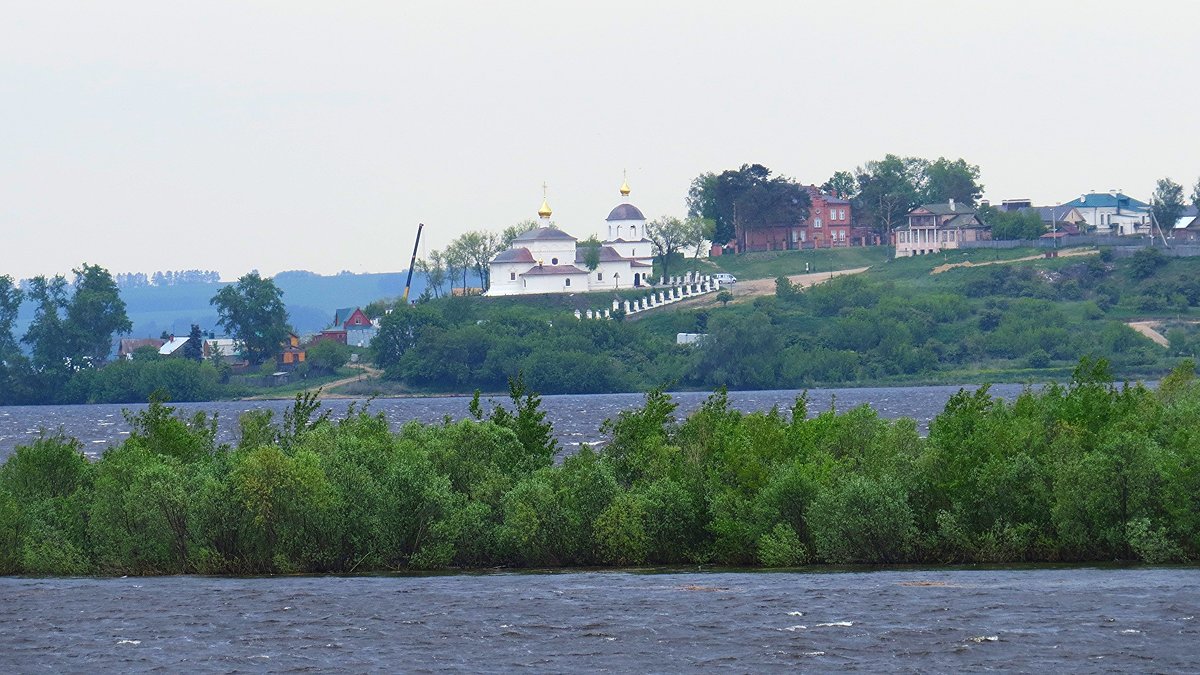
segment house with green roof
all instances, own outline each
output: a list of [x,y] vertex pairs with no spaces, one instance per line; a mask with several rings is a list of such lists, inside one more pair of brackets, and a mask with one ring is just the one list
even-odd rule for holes
[[1083,194],[1078,198],[1062,204],[1060,208],[1074,208],[1084,219],[1089,227],[1099,234],[1124,236],[1149,234],[1151,230],[1149,204],[1126,195],[1116,189],[1105,193],[1091,192]]
[[959,248],[963,242],[987,240],[991,239],[990,227],[979,219],[975,208],[957,203],[952,199],[946,203],[926,204],[909,211],[906,224],[898,227],[895,233],[896,257],[908,257],[938,252],[942,250]]

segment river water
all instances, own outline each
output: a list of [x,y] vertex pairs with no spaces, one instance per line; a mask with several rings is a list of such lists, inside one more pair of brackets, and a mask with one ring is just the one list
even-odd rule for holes
[[1,672],[390,671],[550,672],[607,670],[620,672],[722,670],[741,672],[771,671],[1034,672],[1199,672],[1200,660],[1200,569],[1031,568],[1016,570],[669,573],[624,572],[500,573],[435,576],[223,578],[190,577],[50,580],[0,578],[0,668]]
[[[477,672],[606,670],[615,671],[858,671],[959,672],[963,671],[1200,672],[1200,568],[1060,568],[1043,566],[1017,569],[742,571],[593,571],[349,577],[45,579],[0,578],[0,673],[126,671],[406,671],[453,670]],[[93,457],[129,433],[120,410],[139,406],[0,407],[0,460],[47,428],[79,437]],[[911,417],[924,427],[958,387],[811,390],[810,412],[870,404],[885,417]],[[639,394],[599,396],[546,396],[545,408],[566,450],[603,440],[598,430],[603,420],[642,402]],[[466,416],[469,398],[381,399],[370,403],[396,426],[413,419],[429,422]],[[218,413],[223,440],[233,439],[238,414],[254,407],[282,411],[288,402],[229,402],[178,405],[183,412],[205,410]],[[730,392],[731,405],[746,411],[788,408],[799,391]],[[701,405],[706,394],[677,394],[681,415]],[[1022,387],[1001,384],[992,393],[1012,399]],[[336,400],[327,404],[340,416],[350,402]]]
[[[67,406],[24,406],[0,407],[0,462],[18,445],[29,442],[44,431],[62,431],[81,440],[88,455],[96,458],[112,443],[120,441],[130,432],[121,411],[145,409],[145,405],[71,405]],[[809,411],[814,415],[834,405],[840,411],[868,403],[882,416],[890,418],[907,417],[915,419],[923,428],[942,410],[947,399],[960,389],[955,386],[822,389],[809,390]],[[642,394],[544,396],[544,408],[560,442],[568,453],[582,443],[596,443],[604,440],[598,431],[601,423],[621,411],[637,407],[645,400]],[[448,416],[458,419],[468,415],[469,397],[374,399],[369,410],[383,413],[395,428],[408,421],[437,422]],[[270,409],[279,415],[291,401],[238,401],[173,404],[183,413],[190,414],[199,410],[217,414],[221,437],[225,442],[235,439],[239,414],[254,409]],[[729,392],[731,406],[744,411],[766,411],[775,405],[786,411],[801,392],[797,390],[770,390]],[[673,393],[681,416],[699,407],[710,394],[697,392]],[[991,387],[993,395],[1013,399],[1022,391],[1022,385],[1002,384]],[[343,415],[352,401],[331,398],[324,403],[336,415]]]

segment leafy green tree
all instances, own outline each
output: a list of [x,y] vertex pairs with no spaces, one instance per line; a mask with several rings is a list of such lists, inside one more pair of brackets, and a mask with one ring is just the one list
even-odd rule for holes
[[349,361],[351,351],[348,346],[332,340],[321,340],[306,349],[306,361],[313,369],[331,373],[342,367]]
[[685,220],[669,216],[664,216],[647,223],[646,230],[647,236],[651,241],[661,266],[661,272],[664,277],[669,275],[669,266],[671,258],[689,245],[694,244],[701,235],[698,232],[703,225],[702,221],[693,218]]
[[371,348],[375,355],[375,363],[385,369],[391,370],[396,368],[406,353],[417,345],[423,331],[442,323],[440,314],[436,310],[424,305],[404,307],[398,306],[383,317],[379,330],[371,342]]
[[113,334],[126,334],[133,328],[126,313],[126,308],[114,279],[105,268],[84,263],[82,268],[73,270],[75,276],[73,297],[67,306],[64,326],[69,337],[71,356],[81,364],[97,366],[105,362],[110,354]]
[[524,233],[538,228],[539,226],[537,222],[533,220],[525,220],[506,228],[501,234],[499,239],[500,243],[500,250],[510,248],[518,236]]
[[1039,214],[1031,209],[1008,212],[989,206],[980,208],[979,218],[990,226],[993,240],[1024,240],[1035,239],[1046,233],[1046,228]]
[[713,238],[714,242],[723,244],[736,238],[742,229],[799,223],[807,219],[811,201],[806,190],[796,182],[784,176],[772,176],[771,170],[759,164],[744,164],[739,169],[723,171],[720,175],[702,174],[693,181],[687,200],[689,216],[712,221],[714,225]]
[[853,198],[857,195],[859,187],[858,183],[855,178],[854,174],[848,171],[837,171],[820,187],[824,191],[835,195],[840,198],[849,200]]
[[48,279],[43,276],[34,277],[30,282],[28,297],[35,305],[34,317],[21,341],[31,346],[33,367],[45,381],[46,395],[60,387],[78,365],[72,362],[70,338],[63,315],[68,305],[66,279],[59,275]]
[[1167,259],[1163,254],[1153,247],[1147,247],[1138,250],[1134,255],[1130,257],[1129,270],[1130,275],[1136,280],[1144,280],[1154,275],[1159,269],[1167,264]]
[[1177,220],[1182,216],[1185,207],[1184,202],[1183,187],[1168,178],[1162,178],[1157,181],[1156,188],[1151,200],[1151,210],[1158,227],[1165,232],[1169,232]]
[[417,268],[426,276],[426,288],[432,290],[433,297],[441,297],[442,287],[446,283],[447,273],[443,252],[435,250],[429,254],[428,259],[417,260]]
[[941,203],[954,199],[957,203],[974,206],[982,195],[984,187],[979,183],[980,171],[978,166],[968,164],[964,159],[949,160],[943,156],[924,166],[924,189],[921,200],[925,203]]
[[1194,209],[1200,214],[1200,178],[1198,178],[1196,183],[1193,188],[1191,196],[1191,203]]
[[474,272],[480,281],[482,289],[486,291],[490,285],[490,262],[495,255],[505,248],[500,237],[491,232],[481,231],[471,231],[463,234],[451,243],[451,248],[456,250],[460,255],[465,267]]
[[600,263],[600,253],[602,244],[597,237],[593,234],[588,239],[578,242],[577,249],[583,252],[584,263],[588,270],[595,271],[598,267]]
[[241,277],[236,283],[223,287],[209,302],[217,308],[219,325],[238,341],[246,358],[253,364],[260,364],[277,356],[288,338],[290,331],[287,312],[282,299],[282,292],[270,278],[263,279],[256,270]]
[[722,303],[722,306],[725,306],[734,299],[733,295],[730,291],[726,290],[721,290],[716,296],[716,300]]
[[20,351],[13,333],[13,329],[24,295],[11,277],[6,275],[0,275],[0,367]]
[[889,154],[881,160],[869,162],[855,171],[859,190],[855,202],[856,210],[881,233],[889,233],[902,223],[907,213],[920,203],[923,193],[923,165],[917,160]]
[[20,400],[16,380],[19,371],[23,370],[25,360],[13,332],[14,325],[24,297],[23,293],[10,276],[0,274],[0,405],[15,404]]

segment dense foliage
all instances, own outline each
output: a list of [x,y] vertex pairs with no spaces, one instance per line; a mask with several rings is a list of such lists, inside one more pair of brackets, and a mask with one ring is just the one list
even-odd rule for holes
[[[1106,358],[1119,373],[1149,376],[1169,371],[1181,356],[1194,354],[1183,322],[1177,349],[1163,350],[1124,324],[1132,312],[1194,313],[1200,306],[1200,275],[1196,259],[1168,259],[1151,248],[1118,262],[1098,256],[957,269],[933,276],[928,272],[938,262],[918,258],[889,261],[867,274],[841,277],[814,287],[798,290],[783,278],[774,296],[736,303],[737,291],[715,297],[723,306],[652,313],[634,322],[577,320],[565,310],[566,298],[453,298],[398,308],[385,317],[373,351],[389,377],[417,389],[441,391],[498,390],[518,371],[525,372],[532,387],[546,393],[585,393],[645,390],[662,385],[700,389],[774,389],[850,383],[969,381],[984,371],[1022,382],[1049,371],[1065,379],[1080,357]],[[699,345],[675,345],[676,333],[706,333]]]
[[789,412],[737,413],[720,391],[687,419],[677,420],[671,397],[654,390],[640,409],[623,412],[603,425],[611,441],[599,450],[584,448],[555,465],[556,447],[536,396],[514,381],[511,407],[486,412],[474,401],[472,419],[425,425],[413,422],[392,433],[384,417],[357,408],[335,421],[310,398],[300,398],[277,424],[268,411],[245,414],[236,446],[217,444],[215,420],[202,414],[184,420],[160,402],[129,418],[132,434],[94,463],[85,459],[76,440],[51,435],[19,448],[0,469],[0,574],[104,574],[338,572],[492,566],[691,564],[790,566],[810,563],[1137,560],[1153,563],[1194,560],[1200,553],[1200,391],[1190,362],[1165,379],[1156,392],[1140,386],[1113,386],[1104,362],[1085,361],[1069,384],[1027,391],[1012,403],[992,398],[986,388],[954,395],[923,438],[912,420],[884,420],[868,407],[809,415],[805,396]]

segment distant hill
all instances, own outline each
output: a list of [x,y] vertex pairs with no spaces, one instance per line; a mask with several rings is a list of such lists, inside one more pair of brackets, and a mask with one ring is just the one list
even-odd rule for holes
[[[336,309],[349,306],[362,306],[379,299],[400,297],[403,293],[407,272],[353,274],[347,273],[325,276],[305,271],[286,271],[272,277],[282,291],[292,325],[300,333],[316,332],[330,325]],[[227,282],[214,283],[187,283],[164,286],[146,286],[122,289],[121,294],[127,306],[127,313],[134,327],[131,335],[158,337],[163,331],[185,336],[194,322],[206,331],[216,330],[217,312],[208,302]],[[18,339],[24,334],[33,316],[34,307],[26,302],[14,331]],[[412,298],[418,297],[425,289],[424,275],[418,273],[413,276]]]

